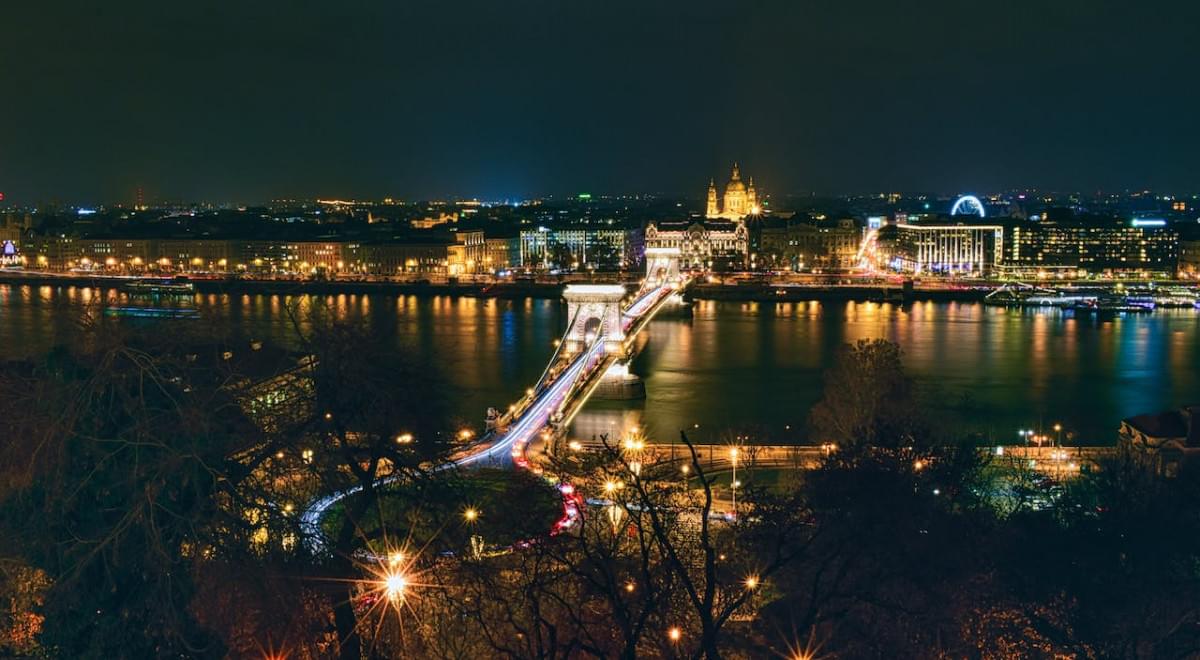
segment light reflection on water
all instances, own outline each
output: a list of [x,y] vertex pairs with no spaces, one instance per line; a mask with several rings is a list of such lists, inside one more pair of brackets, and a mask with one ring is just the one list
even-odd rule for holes
[[[667,307],[649,326],[631,370],[645,379],[648,399],[636,402],[592,402],[576,417],[573,432],[581,437],[640,424],[651,440],[672,441],[684,427],[700,441],[720,441],[734,429],[778,441],[799,440],[809,410],[820,394],[822,373],[840,343],[881,336],[901,343],[909,370],[948,424],[976,429],[999,441],[1015,441],[1017,429],[1061,422],[1088,443],[1111,443],[1121,417],[1200,401],[1200,314],[1189,310],[1168,310],[1146,315],[1097,319],[1060,311],[994,308],[970,303],[919,303],[904,307],[883,303],[753,303],[698,301],[690,307]],[[396,337],[396,343],[435,357],[456,389],[456,408],[464,418],[479,420],[487,406],[505,407],[539,377],[566,317],[560,301],[342,294],[315,296],[204,294],[193,297],[209,323],[236,327],[245,335],[292,343],[292,314],[302,324],[315,312],[362,321]],[[123,293],[86,287],[0,286],[0,357],[30,356],[70,337],[81,314],[102,305],[127,304]]]

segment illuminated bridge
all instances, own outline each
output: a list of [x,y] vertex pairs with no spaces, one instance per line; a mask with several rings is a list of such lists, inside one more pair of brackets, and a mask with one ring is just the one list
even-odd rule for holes
[[[458,450],[447,462],[436,469],[481,465],[526,467],[525,448],[536,439],[548,439],[564,433],[571,420],[605,378],[624,378],[632,351],[632,341],[673,295],[686,284],[686,277],[679,273],[679,249],[646,249],[647,276],[628,304],[626,287],[619,285],[569,284],[563,292],[568,305],[568,325],[539,381],[504,413],[489,416],[489,431],[477,441]],[[359,491],[359,486],[322,497],[310,504],[301,514],[301,525],[312,548],[318,551],[325,549],[319,522],[336,502]],[[575,514],[568,504],[567,517]]]
[[568,285],[563,293],[568,305],[568,325],[539,381],[504,414],[488,421],[492,430],[477,443],[462,450],[452,458],[452,463],[460,466],[483,463],[498,465],[525,465],[524,452],[528,444],[539,437],[547,438],[564,433],[570,421],[604,379],[624,377],[634,338],[686,281],[678,269],[678,250],[647,250],[647,277],[628,305],[623,305],[627,292],[621,285]]

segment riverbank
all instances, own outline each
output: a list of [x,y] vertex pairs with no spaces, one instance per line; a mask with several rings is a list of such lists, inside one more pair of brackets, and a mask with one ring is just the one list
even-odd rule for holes
[[931,288],[871,285],[784,285],[762,284],[747,285],[711,284],[697,284],[688,288],[687,295],[692,299],[722,301],[785,302],[823,301],[908,303],[913,302],[981,302],[992,289],[980,287],[964,288]]
[[[299,295],[359,294],[410,295],[443,295],[491,298],[529,298],[556,299],[561,297],[564,284],[555,282],[432,282],[427,280],[407,281],[301,280],[259,280],[228,278],[193,278],[189,280],[199,293]],[[0,284],[35,286],[88,287],[103,289],[118,289],[130,282],[132,278],[80,275],[64,275],[40,273],[6,272],[0,274]]]
[[[437,281],[423,280],[395,281],[247,279],[239,278],[191,278],[196,291],[200,293],[294,295],[363,294],[449,296],[513,299],[559,299],[568,281]],[[982,300],[991,288],[910,287],[906,290],[899,285],[835,284],[705,283],[691,285],[686,293],[690,299],[771,302],[794,302],[814,300],[875,302],[951,301],[974,302]],[[117,289],[130,282],[131,278],[96,275],[41,273],[10,271],[0,273],[0,284]]]

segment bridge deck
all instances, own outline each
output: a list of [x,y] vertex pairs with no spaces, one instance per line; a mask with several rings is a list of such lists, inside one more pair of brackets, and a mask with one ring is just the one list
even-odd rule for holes
[[[516,411],[510,424],[504,429],[488,435],[472,446],[463,450],[451,460],[458,465],[469,465],[484,462],[490,464],[507,465],[550,423],[556,411],[565,410],[568,418],[580,407],[594,387],[590,387],[603,372],[616,358],[605,353],[603,335],[590,346],[576,355],[564,358],[565,364],[541,389],[522,401],[524,407]],[[662,307],[676,289],[667,284],[644,291],[622,313],[622,331],[627,341],[631,340]]]
[[[484,464],[502,466],[525,465],[524,450],[552,420],[556,412],[566,410],[568,417],[581,407],[604,372],[619,356],[606,352],[606,343],[602,334],[577,354],[557,358],[564,365],[559,369],[549,368],[532,393],[522,398],[507,417],[512,420],[506,428],[485,435],[478,441],[459,450],[445,463],[433,469],[444,469]],[[674,290],[672,286],[662,285],[644,290],[621,314],[621,329],[627,343],[662,306]],[[359,491],[360,487],[352,487],[315,500],[301,514],[301,524],[306,533],[306,542],[315,552],[324,552],[325,546],[319,525],[326,512],[338,501]],[[396,477],[386,477],[380,480],[381,485],[392,482]]]

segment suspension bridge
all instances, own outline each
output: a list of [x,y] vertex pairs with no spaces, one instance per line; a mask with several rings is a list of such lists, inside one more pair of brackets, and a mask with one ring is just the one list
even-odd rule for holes
[[[540,378],[525,394],[502,414],[489,415],[487,432],[476,441],[457,450],[445,463],[434,468],[438,470],[471,466],[528,467],[524,451],[535,439],[548,440],[565,433],[571,420],[605,378],[623,378],[633,351],[633,341],[649,322],[688,281],[679,269],[680,251],[676,248],[646,249],[646,277],[627,304],[628,292],[624,286],[608,284],[571,284],[564,289],[568,320],[566,329]],[[300,523],[311,549],[321,552],[325,548],[320,522],[337,502],[360,491],[362,487],[356,486],[317,499],[301,512]],[[565,516],[560,525],[570,524],[578,513],[564,490]],[[393,478],[383,477],[379,485],[387,485]]]

